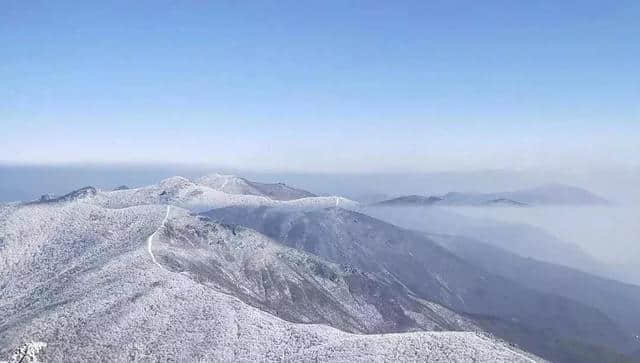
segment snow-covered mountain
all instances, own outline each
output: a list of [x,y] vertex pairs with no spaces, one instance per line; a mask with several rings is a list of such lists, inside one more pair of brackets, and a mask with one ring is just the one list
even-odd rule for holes
[[608,204],[608,201],[584,189],[576,187],[559,184],[548,184],[539,187],[508,192],[488,193],[472,193],[450,192],[443,195],[430,197],[415,195],[403,196],[382,201],[374,204],[378,206],[425,206],[438,205],[461,206],[517,206],[554,205],[601,205]]
[[[333,206],[338,206],[346,208],[356,208],[358,203],[339,196],[321,197],[317,196],[286,200],[271,199],[267,196],[227,192],[216,189],[182,177],[177,176],[163,180],[157,184],[138,188],[111,190],[112,191],[98,190],[92,187],[86,187],[57,198],[53,197],[31,203],[48,203],[81,199],[86,202],[110,208],[122,208],[139,205],[173,205],[192,210],[203,210],[231,206],[265,206],[296,209],[321,208]],[[234,190],[225,186],[223,189]]]
[[195,217],[178,208],[170,208],[162,234],[155,235],[153,251],[154,259],[171,271],[190,274],[201,283],[237,297],[252,305],[291,321],[310,323],[324,323],[347,331],[373,333],[419,330],[457,330],[480,331],[472,322],[437,304],[410,296],[403,285],[384,277],[366,273],[349,265],[329,263],[317,256],[284,246],[253,230],[237,226],[233,227],[217,224],[203,217]]
[[27,355],[58,361],[71,357],[75,360],[287,360],[382,361],[386,360],[467,361],[532,361],[541,360],[493,337],[497,336],[544,357],[562,362],[595,361],[582,353],[599,345],[616,352],[634,348],[628,324],[622,330],[619,314],[614,322],[600,310],[604,306],[579,302],[571,296],[541,289],[530,280],[525,285],[456,252],[447,250],[421,233],[403,229],[343,207],[364,210],[358,203],[343,198],[306,196],[278,183],[265,187],[238,177],[215,175],[193,180],[176,176],[146,187],[108,191],[87,187],[59,197],[49,196],[33,202],[0,204],[0,356],[18,360]]
[[264,207],[256,208],[230,207],[206,212],[207,216],[225,223],[236,223],[258,230],[288,246],[314,254],[334,263],[350,265],[365,272],[389,277],[407,287],[411,295],[437,303],[472,319],[483,328],[551,360],[566,362],[578,362],[595,361],[591,358],[586,359],[580,354],[591,346],[600,346],[600,349],[627,352],[635,346],[632,335],[613,322],[607,315],[593,307],[562,296],[533,290],[513,280],[488,272],[475,264],[455,256],[420,233],[406,230],[356,212],[337,208],[321,209],[310,211],[287,211]]
[[189,200],[199,188],[182,179],[173,179],[152,187],[110,192],[99,191],[75,194],[53,201],[0,205],[0,356],[20,363],[28,355],[47,361],[175,360],[180,361],[390,361],[531,362],[539,359],[480,332],[418,332],[364,335],[348,333],[329,326],[309,323],[320,322],[355,331],[397,331],[433,328],[477,329],[473,321],[439,305],[407,294],[397,296],[402,284],[386,285],[389,280],[286,247],[254,231],[218,224],[172,204]]
[[316,197],[316,195],[310,192],[288,186],[283,183],[260,183],[232,175],[212,174],[196,179],[196,183],[202,185],[227,193],[231,194],[254,195],[267,197],[276,200],[289,200],[312,197]]

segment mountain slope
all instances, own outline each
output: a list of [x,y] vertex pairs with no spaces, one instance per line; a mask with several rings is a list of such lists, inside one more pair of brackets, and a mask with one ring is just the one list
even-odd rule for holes
[[439,235],[430,234],[429,237],[460,257],[475,264],[492,273],[515,280],[528,287],[544,292],[567,297],[598,309],[608,315],[620,326],[624,328],[633,336],[640,335],[640,286],[631,285],[599,277],[566,267],[551,264],[529,258],[523,258],[491,245],[464,237]]
[[[83,198],[78,200],[1,207],[0,220],[0,306],[0,357],[14,357],[16,361],[22,360],[19,347],[43,347],[45,361],[147,360],[208,361],[311,361],[321,359],[341,361],[426,360],[440,361],[525,362],[535,358],[486,336],[468,332],[430,332],[376,335],[349,334],[327,326],[286,322],[229,294],[242,289],[254,294],[250,271],[267,266],[279,266],[285,279],[299,276],[304,287],[312,277],[319,286],[331,282],[315,269],[296,264],[303,254],[270,244],[268,239],[248,230],[234,230],[191,215],[187,211],[162,205],[144,205],[114,209],[90,204]],[[202,271],[203,266],[219,266],[225,265],[218,270],[234,282],[234,288],[228,289],[221,283]],[[266,253],[249,254],[262,244]],[[320,260],[311,258],[311,267]],[[294,261],[293,267],[281,261]]]
[[468,237],[506,250],[523,257],[528,257],[543,261],[574,268],[587,272],[603,276],[608,276],[609,272],[607,268],[577,245],[562,241],[540,228],[524,224],[503,222],[482,218],[475,218],[462,215],[450,209],[442,208],[389,208],[370,207],[362,209],[364,213],[404,228],[426,232]]
[[312,197],[316,197],[316,195],[307,191],[290,187],[283,183],[261,183],[247,180],[247,179],[231,175],[212,174],[195,179],[195,183],[209,187],[216,190],[231,194],[253,195],[267,197],[274,200],[291,200]]
[[184,210],[173,208],[167,211],[168,216],[161,233],[154,237],[154,259],[164,267],[174,272],[187,273],[199,282],[237,297],[246,302],[291,321],[310,323],[323,323],[349,331],[373,333],[415,330],[481,330],[471,322],[436,304],[411,297],[401,284],[376,275],[363,273],[348,266],[332,264],[312,255],[293,249],[285,247],[254,231],[240,227],[229,227],[217,224],[203,217],[197,218],[185,214]]
[[454,256],[418,232],[407,231],[359,213],[335,208],[302,212],[293,212],[264,208],[239,208],[235,207],[209,211],[205,214],[226,223],[239,223],[264,233],[289,246],[310,252],[335,263],[349,264],[364,271],[388,275],[404,285],[417,296],[435,302],[472,317],[484,327],[533,351],[548,358],[566,361],[580,361],[568,352],[562,341],[570,339],[587,344],[600,344],[625,351],[632,346],[631,337],[598,310],[556,295],[543,294],[523,287],[511,281],[486,272]]

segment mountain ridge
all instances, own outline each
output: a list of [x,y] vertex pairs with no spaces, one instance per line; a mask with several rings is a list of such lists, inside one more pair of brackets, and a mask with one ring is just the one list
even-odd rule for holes
[[[283,200],[275,199],[261,195],[229,193],[209,187],[180,176],[175,176],[161,180],[156,184],[135,188],[108,190],[100,190],[90,186],[73,191],[57,198],[53,197],[32,201],[25,203],[52,203],[83,199],[87,199],[92,203],[102,205],[109,208],[121,208],[136,205],[168,204],[186,208],[192,210],[204,210],[235,205],[266,206],[295,209],[320,208],[337,205],[349,208],[356,208],[360,203],[338,196],[314,196]],[[287,187],[287,190],[298,190]]]
[[[325,325],[292,323],[251,305],[235,296],[237,291],[224,291],[202,282],[200,271],[186,262],[191,261],[214,266],[218,263],[238,263],[241,267],[243,244],[248,253],[264,243],[268,249],[271,242],[258,238],[256,245],[247,236],[260,236],[255,232],[214,224],[178,207],[162,205],[136,205],[108,209],[89,197],[49,203],[0,206],[0,288],[3,298],[0,302],[0,357],[18,357],[11,352],[22,352],[23,343],[46,344],[43,354],[45,361],[77,360],[81,361],[146,359],[159,360],[253,360],[268,361],[297,360],[311,361],[324,358],[340,361],[364,361],[433,359],[442,361],[519,362],[540,361],[540,359],[482,333],[466,332],[412,332],[366,335],[348,333]],[[265,259],[260,255],[244,254],[258,264],[281,259],[276,253]],[[324,270],[302,266],[300,272],[319,274],[327,281],[331,280]],[[223,268],[224,276],[249,270]],[[233,250],[231,255],[223,253],[222,244]],[[300,252],[293,252],[294,267]],[[237,284],[241,291],[251,285]],[[221,250],[218,259],[210,253]]]
[[202,185],[231,194],[238,194],[262,196],[267,197],[271,199],[283,201],[311,197],[316,197],[318,196],[308,191],[288,186],[283,183],[262,183],[249,180],[245,178],[232,175],[225,175],[224,174],[211,174],[195,179],[195,183]]

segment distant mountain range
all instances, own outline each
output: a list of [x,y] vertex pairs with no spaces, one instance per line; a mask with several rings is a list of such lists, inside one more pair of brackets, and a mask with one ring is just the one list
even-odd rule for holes
[[509,192],[489,193],[470,193],[452,192],[439,196],[423,196],[415,195],[403,196],[374,203],[377,206],[424,206],[441,205],[464,206],[520,206],[551,205],[606,205],[610,202],[584,189],[576,187],[558,184],[549,184],[540,187]]
[[196,179],[196,183],[202,185],[227,193],[232,194],[253,195],[267,197],[271,199],[285,201],[303,198],[317,197],[317,195],[307,191],[290,187],[283,183],[260,183],[232,175],[212,174]]

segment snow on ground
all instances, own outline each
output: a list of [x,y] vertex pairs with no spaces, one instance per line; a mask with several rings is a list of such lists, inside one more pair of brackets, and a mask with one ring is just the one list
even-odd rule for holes
[[[15,360],[15,351],[29,342],[40,342],[34,354],[43,356],[45,361],[202,361],[363,361],[520,362],[534,361],[529,356],[489,337],[471,332],[424,332],[376,335],[351,334],[323,325],[291,323],[247,304],[237,298],[197,282],[186,273],[173,272],[156,264],[150,255],[148,241],[162,226],[168,214],[166,205],[145,205],[145,198],[161,190],[176,190],[167,187],[179,185],[176,201],[195,190],[187,180],[172,179],[159,186],[135,190],[125,197],[118,192],[118,198],[110,198],[102,192],[93,197],[68,202],[25,205],[0,214],[0,313],[0,356]],[[177,208],[176,214],[187,215],[187,211]],[[135,202],[123,203],[128,196]],[[118,208],[105,208],[102,204]]]
[[230,194],[254,195],[258,196],[262,195],[261,191],[251,185],[244,179],[233,175],[211,174],[199,178],[195,180],[195,183],[220,191]]
[[0,361],[0,363],[6,363],[4,362],[15,363],[36,363],[43,362],[42,358],[43,358],[45,349],[47,344],[43,342],[30,342],[24,344],[16,349],[10,356],[8,361]]
[[210,174],[196,179],[195,183],[201,185],[217,190],[232,194],[254,195],[267,197],[276,200],[291,200],[309,197],[316,197],[313,193],[303,190],[291,187],[283,183],[264,183],[256,182],[232,175]]
[[[121,208],[135,205],[158,204],[170,204],[193,210],[200,211],[231,206],[263,206],[287,208],[323,208],[338,205],[344,208],[356,208],[358,203],[344,198],[335,196],[329,197],[309,197],[283,201],[269,198],[264,196],[256,195],[234,194],[212,188],[208,186],[199,184],[182,177],[171,177],[157,184],[134,189],[111,191],[100,191],[95,195],[85,198],[96,204],[109,208]],[[224,186],[224,182],[219,187]]]

